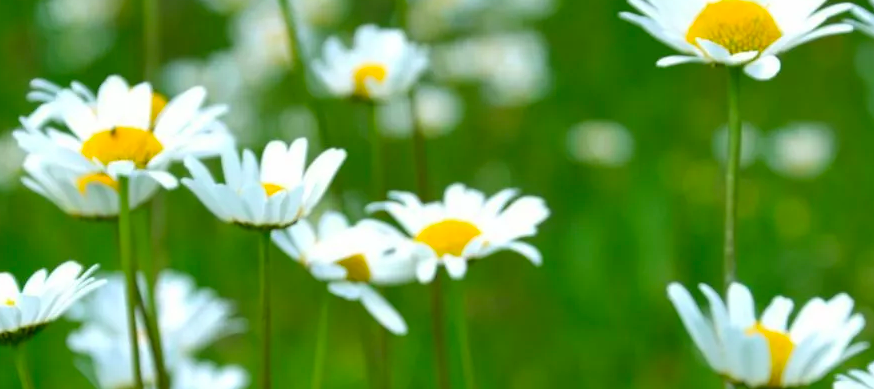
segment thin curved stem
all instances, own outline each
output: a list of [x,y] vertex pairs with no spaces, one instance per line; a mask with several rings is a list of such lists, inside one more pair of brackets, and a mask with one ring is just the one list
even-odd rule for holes
[[119,177],[119,215],[118,219],[120,260],[125,273],[126,283],[126,298],[127,304],[126,309],[130,344],[131,348],[132,366],[136,389],[143,389],[143,380],[140,361],[140,355],[138,337],[138,330],[136,318],[137,295],[136,268],[132,255],[131,228],[131,217],[129,195],[130,190],[129,179],[125,177]]
[[268,389],[272,387],[271,364],[271,316],[270,295],[271,291],[270,284],[270,268],[269,253],[271,240],[269,231],[262,234],[259,246],[260,268],[260,289],[261,329],[261,388]]
[[742,136],[742,124],[740,118],[740,107],[739,107],[741,71],[741,67],[729,67],[728,84],[729,139],[727,159],[725,193],[726,198],[725,203],[724,260],[724,278],[726,289],[736,278],[736,258],[737,204],[739,195],[738,178],[740,167]]
[[451,387],[447,354],[445,330],[445,320],[442,284],[442,275],[438,273],[431,286],[432,333],[434,353],[434,359],[438,389],[448,389]]
[[28,366],[27,357],[25,350],[23,345],[18,345],[14,347],[15,355],[15,361],[22,388],[23,389],[34,389],[35,387],[32,380]]
[[159,5],[157,0],[143,0],[143,26],[144,66],[145,80],[154,82],[160,62],[160,41],[159,10]]
[[451,287],[452,291],[453,307],[452,315],[454,324],[458,339],[458,343],[461,354],[462,373],[464,380],[466,389],[476,389],[476,384],[473,361],[471,352],[466,315],[465,291],[460,283],[455,283]]
[[377,103],[370,103],[371,113],[371,123],[369,137],[370,144],[371,164],[370,168],[371,176],[372,196],[373,201],[381,201],[386,194],[384,157],[382,143],[382,138],[380,129]]
[[318,389],[322,387],[322,383],[324,371],[324,366],[326,354],[328,339],[329,316],[331,295],[325,294],[323,302],[321,307],[318,325],[313,369],[311,385],[311,389]]
[[156,293],[157,267],[151,252],[151,232],[152,225],[151,210],[147,207],[144,211],[136,228],[138,245],[138,257],[142,266],[146,281],[146,298],[144,299],[139,289],[135,289],[142,315],[145,321],[153,363],[156,368],[156,376],[158,389],[169,389],[170,385],[163,354],[162,340]]

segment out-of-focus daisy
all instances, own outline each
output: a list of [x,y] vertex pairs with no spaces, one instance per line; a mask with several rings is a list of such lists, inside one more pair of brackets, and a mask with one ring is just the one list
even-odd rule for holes
[[17,143],[10,133],[0,135],[0,191],[5,191],[11,189],[17,185],[22,169],[22,165],[26,158],[26,154],[17,146]]
[[537,266],[542,263],[541,253],[534,246],[518,240],[536,235],[538,225],[548,217],[550,212],[542,198],[531,196],[524,196],[510,203],[519,192],[515,189],[506,189],[487,199],[483,193],[460,184],[453,184],[446,189],[443,201],[424,204],[415,194],[404,192],[389,192],[389,201],[371,204],[367,208],[368,212],[387,211],[412,238],[417,247],[418,262],[416,271],[418,280],[423,283],[433,281],[439,264],[445,266],[450,276],[456,279],[462,278],[468,269],[467,261],[482,258],[502,250],[511,250],[524,256]]
[[668,295],[692,339],[712,369],[733,382],[753,388],[765,387],[776,388],[807,386],[819,380],[840,364],[869,347],[864,343],[850,344],[866,324],[862,314],[852,314],[854,302],[848,295],[840,294],[827,301],[817,298],[804,305],[790,326],[789,319],[795,303],[784,297],[776,297],[757,319],[753,297],[748,288],[736,283],[731,285],[725,303],[711,287],[702,284],[698,286],[709,302],[711,317],[706,318],[688,291],[675,282],[668,287]]
[[175,369],[172,385],[172,389],[243,389],[249,387],[250,379],[248,374],[242,367],[233,365],[231,366],[220,367],[208,362],[197,362],[190,360],[183,360]]
[[791,178],[802,179],[812,179],[824,173],[834,160],[836,153],[836,146],[833,131],[829,126],[819,123],[796,123],[775,132],[768,138],[767,161],[770,167],[777,173]]
[[14,277],[9,273],[0,273],[0,345],[17,345],[28,340],[50,323],[65,313],[75,302],[104,285],[107,281],[95,279],[92,275],[98,269],[96,265],[88,269],[73,261],[69,261],[62,264],[50,273],[43,269],[38,271],[28,279],[23,288],[20,288]]
[[346,151],[339,149],[330,149],[320,154],[306,169],[307,139],[301,138],[289,145],[279,141],[271,141],[265,148],[260,166],[252,150],[244,150],[242,158],[235,152],[225,153],[222,157],[222,166],[226,183],[216,183],[204,165],[192,157],[184,162],[192,177],[183,179],[183,184],[190,189],[215,216],[225,222],[260,230],[270,230],[288,227],[309,214],[322,198],[346,156]]
[[381,29],[374,25],[363,25],[356,31],[352,49],[346,49],[337,37],[331,37],[325,42],[323,56],[312,64],[313,70],[327,88],[330,94],[343,98],[354,97],[369,100],[386,100],[406,93],[418,80],[426,69],[429,63],[427,50],[409,41],[403,31],[394,29]]
[[574,160],[585,163],[609,167],[617,167],[625,165],[634,155],[634,139],[626,128],[619,123],[607,121],[588,121],[575,126],[568,134],[568,145],[570,154]]
[[[98,171],[84,174],[56,164],[48,162],[41,154],[31,154],[26,159],[23,166],[27,176],[23,177],[22,181],[25,186],[52,202],[64,212],[74,217],[86,219],[109,219],[118,216],[119,210],[119,202],[117,177],[113,178],[109,174]],[[131,209],[135,209],[152,198],[159,188],[158,184],[152,180],[132,180],[130,187],[130,203]]]
[[328,212],[320,220],[317,232],[309,222],[303,221],[287,229],[273,232],[273,241],[287,254],[309,268],[315,278],[327,282],[330,292],[348,300],[359,301],[374,318],[394,334],[403,335],[407,334],[407,325],[400,315],[371,285],[387,286],[409,283],[415,280],[415,265],[409,240],[393,227],[374,220],[364,220],[353,226],[340,213]]
[[[868,10],[860,6],[856,6],[851,9],[852,14],[859,20],[848,19],[846,22],[852,25],[857,29],[870,36],[874,37],[874,15]],[[874,5],[874,2],[870,3]]]
[[801,2],[789,0],[629,0],[630,4],[643,14],[621,12],[620,17],[642,28],[654,37],[682,54],[665,57],[657,62],[657,66],[664,67],[687,63],[714,63],[729,66],[742,66],[749,76],[759,80],[770,80],[780,72],[781,64],[778,55],[795,47],[819,38],[852,31],[852,25],[840,23],[821,26],[831,17],[850,10],[854,6],[846,2],[821,8],[825,0]]
[[167,103],[161,96],[154,94],[149,83],[142,83],[131,88],[122,77],[110,76],[101,86],[94,100],[81,91],[63,89],[57,92],[55,99],[43,104],[37,111],[48,109],[52,111],[49,117],[60,117],[73,134],[50,129],[44,130],[32,119],[22,119],[23,129],[13,132],[20,146],[30,153],[40,154],[54,163],[66,166],[85,174],[100,171],[112,176],[120,175],[129,176],[132,180],[152,179],[169,190],[177,185],[176,178],[166,170],[171,161],[178,161],[190,156],[199,157],[217,155],[234,143],[225,127],[216,118],[225,112],[226,107],[220,106],[201,108],[207,93],[203,88],[193,88]]
[[47,67],[65,73],[83,69],[108,53],[115,43],[117,34],[116,20],[124,2],[117,0],[50,0],[37,3],[36,26],[40,27],[46,46],[41,47]]
[[[158,278],[156,288],[156,301],[164,355],[168,370],[172,373],[188,358],[219,339],[242,331],[246,328],[245,320],[234,318],[234,304],[218,297],[213,290],[197,289],[191,277],[177,273],[165,271]],[[94,364],[97,381],[104,388],[131,387],[133,383],[133,375],[131,371],[131,348],[125,311],[126,291],[123,274],[115,274],[108,277],[108,283],[104,289],[70,310],[69,318],[83,322],[83,326],[68,337],[68,345],[72,351],[91,357]],[[139,317],[137,323],[144,382],[155,382],[155,372],[143,321]]]
[[456,128],[462,119],[464,107],[461,98],[452,90],[436,86],[422,85],[416,89],[413,96],[414,112],[410,106],[410,99],[406,96],[401,96],[379,106],[378,111],[381,123],[381,128],[387,136],[405,138],[412,135],[413,125],[411,114],[415,112],[418,127],[427,138],[436,138],[447,134]]
[[[742,135],[740,163],[740,167],[747,167],[753,164],[756,160],[760,153],[760,137],[758,129],[750,123],[743,123],[742,130]],[[713,140],[713,151],[718,161],[724,164],[727,158],[728,148],[728,126],[726,125],[718,129],[715,134]]]

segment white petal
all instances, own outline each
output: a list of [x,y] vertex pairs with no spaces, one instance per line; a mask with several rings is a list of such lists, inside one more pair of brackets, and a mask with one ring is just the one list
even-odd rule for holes
[[781,71],[781,61],[775,56],[764,56],[746,66],[743,70],[751,77],[760,81],[766,81],[775,77]]

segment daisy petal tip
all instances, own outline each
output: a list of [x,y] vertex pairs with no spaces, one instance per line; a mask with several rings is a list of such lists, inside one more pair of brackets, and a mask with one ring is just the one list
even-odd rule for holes
[[761,81],[767,81],[772,79],[778,75],[781,69],[781,61],[775,56],[765,56],[745,66],[744,70],[747,75],[756,80]]

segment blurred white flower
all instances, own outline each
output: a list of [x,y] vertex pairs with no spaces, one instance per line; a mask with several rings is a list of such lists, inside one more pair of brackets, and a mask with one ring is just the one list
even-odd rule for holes
[[249,387],[250,379],[248,374],[242,367],[234,365],[231,366],[219,367],[212,363],[206,362],[197,362],[186,359],[181,362],[174,370],[174,375],[172,385],[172,389],[243,389]]
[[635,145],[632,135],[623,125],[610,121],[588,121],[577,125],[568,132],[568,146],[571,157],[578,162],[609,167],[619,167],[628,163],[633,157]]
[[18,147],[17,142],[10,133],[0,134],[0,192],[10,190],[17,186],[22,170],[22,165],[26,157],[26,153]]
[[86,67],[107,53],[114,44],[116,36],[116,19],[123,4],[122,0],[49,0],[41,3],[37,13],[38,24],[47,36],[46,55],[47,63],[51,68],[64,72],[73,71]]
[[[246,327],[245,321],[234,317],[235,309],[232,303],[219,297],[211,289],[197,289],[193,279],[189,276],[165,270],[160,274],[155,289],[160,331],[162,335],[162,346],[167,370],[174,374],[177,369],[186,365],[186,360],[221,338],[244,331]],[[123,274],[109,275],[107,286],[70,310],[69,318],[83,323],[82,327],[69,335],[67,342],[69,349],[92,358],[97,382],[101,388],[133,387],[132,358],[127,321],[125,313],[126,288]],[[144,382],[155,383],[155,371],[142,317],[138,317],[137,322],[139,345]]]
[[541,34],[534,31],[522,31],[518,32],[494,34],[468,38],[441,46],[435,49],[435,73],[439,77],[450,81],[483,83],[485,96],[491,104],[502,106],[515,106],[526,105],[541,99],[551,88],[551,73],[548,56],[548,49]]
[[[454,130],[462,120],[464,107],[462,99],[451,89],[430,85],[423,85],[416,88],[414,95],[415,111],[420,129],[427,138],[436,138],[447,134]],[[410,102],[408,96],[401,96],[378,106],[378,112],[381,128],[386,136],[397,138],[406,138],[412,135],[412,126]]]
[[411,34],[420,39],[432,41],[444,34],[452,32],[500,28],[506,26],[514,27],[527,22],[547,17],[555,11],[557,0],[421,0],[411,2],[408,17]]
[[342,98],[354,97],[359,99],[385,101],[407,93],[419,79],[427,68],[429,63],[427,49],[408,40],[403,30],[383,29],[373,25],[363,25],[356,30],[352,48],[346,48],[337,37],[331,37],[324,44],[322,57],[312,63],[313,70],[332,96]]
[[[759,148],[761,143],[759,131],[756,127],[749,123],[743,123],[742,127],[741,150],[740,165],[744,168],[752,165],[760,154]],[[716,158],[720,163],[725,164],[728,151],[728,128],[725,124],[715,132],[713,139],[713,152]]]
[[285,21],[276,0],[260,0],[236,16],[231,25],[231,40],[234,45],[233,52],[240,64],[240,69],[246,69],[242,74],[247,83],[260,86],[273,84],[290,70],[292,55]]
[[833,131],[829,126],[821,123],[795,123],[777,131],[770,135],[768,142],[767,161],[772,170],[789,178],[802,179],[812,179],[824,173],[832,163],[836,155],[836,143]]

